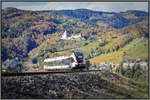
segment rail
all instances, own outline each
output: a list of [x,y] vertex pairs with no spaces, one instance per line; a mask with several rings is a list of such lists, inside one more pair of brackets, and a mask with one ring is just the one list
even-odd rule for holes
[[1,73],[2,78],[4,75],[4,77],[15,76],[24,76],[37,75],[50,74],[61,74],[72,73],[76,73],[89,72],[96,72],[101,70],[90,70],[88,71],[57,71],[59,72],[54,71],[48,72],[50,71],[44,72],[23,72],[11,73],[5,72]]

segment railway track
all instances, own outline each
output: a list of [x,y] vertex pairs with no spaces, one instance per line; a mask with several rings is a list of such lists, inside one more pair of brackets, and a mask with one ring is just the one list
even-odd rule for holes
[[88,72],[97,72],[101,70],[90,70],[88,71],[53,71],[49,72],[51,71],[43,72],[21,72],[13,73],[9,73],[5,72],[1,73],[1,76],[7,77],[11,76],[9,77],[14,76],[24,76],[37,75],[51,74],[62,74],[71,73],[75,73]]

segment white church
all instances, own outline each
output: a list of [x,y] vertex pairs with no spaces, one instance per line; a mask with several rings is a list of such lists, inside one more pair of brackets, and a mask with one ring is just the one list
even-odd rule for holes
[[69,36],[71,35],[66,32],[68,31],[65,31],[61,38],[61,39],[66,40],[84,40],[84,39],[81,34],[77,35],[73,35]]
[[68,33],[65,31],[61,38],[61,39],[65,40],[69,38],[70,37]]

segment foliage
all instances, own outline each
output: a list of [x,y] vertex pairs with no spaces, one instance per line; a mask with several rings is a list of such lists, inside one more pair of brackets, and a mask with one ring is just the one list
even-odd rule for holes
[[37,62],[37,58],[33,58],[32,61],[33,64],[36,64]]
[[[115,13],[101,12],[93,11],[85,9],[72,10],[52,11],[54,12],[49,11],[45,12],[39,11],[26,11],[14,8],[5,8],[2,12],[2,60],[4,61],[9,58],[9,59],[13,59],[17,57],[20,59],[22,59],[28,56],[32,58],[37,57],[43,57],[45,58],[51,56],[51,57],[60,55],[60,52],[71,52],[72,50],[77,49],[81,50],[85,55],[86,57],[90,58],[94,58],[95,56],[110,55],[114,52],[118,51],[118,54],[122,54],[122,51],[119,50],[124,47],[136,38],[140,38],[143,37],[147,39],[148,33],[148,17],[147,19],[148,13],[140,11],[135,11],[119,13]],[[65,30],[72,34],[81,34],[88,41],[79,41],[59,40]],[[145,53],[142,55],[141,52],[147,52],[142,50],[139,52],[141,55],[137,57],[135,57],[137,54],[134,55],[135,49],[127,51],[127,55],[133,55],[128,59],[137,59],[141,57],[145,60],[147,60],[147,54]],[[117,60],[116,62],[121,62],[122,57],[115,56]],[[111,58],[107,57],[109,58],[102,61],[107,61],[112,61],[113,57]],[[104,40],[103,42],[98,42],[99,39]],[[138,48],[142,47],[143,40],[141,44]],[[62,53],[67,54],[69,53]],[[147,42],[146,44],[147,48]],[[129,57],[124,57],[127,58]]]
[[142,70],[140,65],[139,64],[135,64],[132,68],[128,66],[125,70],[122,66],[122,65],[117,68],[116,72],[128,78],[135,79],[133,80],[138,81],[142,82],[147,81],[147,77],[148,73],[144,70]]
[[[99,49],[96,51],[99,55],[91,59],[90,58],[91,63],[97,62],[101,63],[99,62],[112,62],[116,63],[127,62],[132,62],[140,59],[142,61],[147,61],[148,57],[148,43],[147,39],[135,38],[137,39],[130,40],[130,41],[129,43],[127,38],[125,38],[126,36],[124,37],[125,39],[115,39],[111,42],[109,43],[105,46],[101,48],[97,48]],[[124,45],[123,47],[121,46],[117,49],[113,51],[111,48],[115,49],[114,45],[115,46],[116,44],[116,47],[120,45],[117,44]],[[106,52],[104,54],[103,50],[104,51]],[[117,41],[118,43],[118,44],[116,43]],[[107,50],[104,50],[105,48]],[[125,42],[126,40],[127,42]],[[121,42],[118,42],[119,41]]]

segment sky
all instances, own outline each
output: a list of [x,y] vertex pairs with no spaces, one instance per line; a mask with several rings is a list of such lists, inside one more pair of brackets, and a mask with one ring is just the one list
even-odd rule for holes
[[83,8],[85,9],[89,9],[97,11],[114,12],[123,12],[129,10],[139,10],[148,12],[148,2],[2,2],[2,9],[9,7],[12,7],[25,10],[34,10],[32,11],[41,10],[57,10],[72,9],[72,10],[77,9]]

